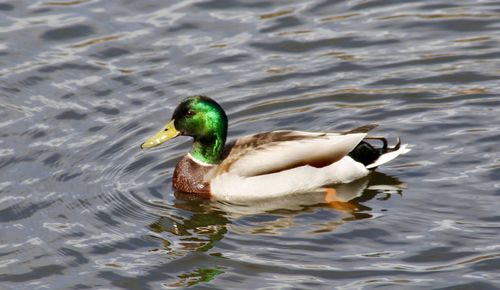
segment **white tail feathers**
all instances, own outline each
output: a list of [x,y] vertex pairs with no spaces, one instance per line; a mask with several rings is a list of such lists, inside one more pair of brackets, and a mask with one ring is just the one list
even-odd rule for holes
[[411,149],[407,148],[409,144],[402,144],[398,150],[393,151],[383,154],[374,162],[366,166],[367,169],[371,169],[377,167],[390,161],[394,159],[398,156],[401,155],[408,153]]

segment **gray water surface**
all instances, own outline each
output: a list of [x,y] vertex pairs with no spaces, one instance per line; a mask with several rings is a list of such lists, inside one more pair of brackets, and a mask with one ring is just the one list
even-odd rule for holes
[[[499,135],[500,113],[500,3],[496,1],[228,1],[130,1],[126,0],[30,1],[0,1],[0,289],[169,289],[173,288],[222,289],[500,289],[500,170]],[[166,122],[180,99],[192,94],[204,94],[219,100],[230,118],[230,136],[236,138],[259,131],[290,129],[313,131],[346,130],[369,123],[380,123],[375,134],[389,136],[392,143],[397,135],[412,146],[412,151],[355,183],[338,189],[354,207],[344,208],[325,203],[321,194],[243,205],[198,200],[174,194],[170,178],[177,160],[189,150],[190,139],[180,137],[157,149],[142,152],[138,146]]]

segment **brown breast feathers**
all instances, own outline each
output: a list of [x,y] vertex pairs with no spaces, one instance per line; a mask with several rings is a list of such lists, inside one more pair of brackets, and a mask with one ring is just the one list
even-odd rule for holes
[[211,198],[210,190],[210,186],[208,182],[204,181],[204,176],[215,166],[204,166],[199,164],[194,161],[187,155],[179,161],[175,168],[172,181],[173,187],[177,190],[187,193],[192,193],[204,198]]

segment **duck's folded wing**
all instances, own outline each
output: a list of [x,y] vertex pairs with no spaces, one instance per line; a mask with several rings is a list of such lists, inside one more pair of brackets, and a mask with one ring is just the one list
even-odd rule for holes
[[317,167],[321,167],[329,165],[339,160],[350,152],[366,135],[369,129],[358,131],[352,131],[345,133],[312,133],[296,131],[283,131],[264,133],[246,137],[238,140],[233,146],[227,157],[219,167],[220,174],[224,172],[233,173],[242,176],[253,176],[271,173],[294,168],[305,165]]

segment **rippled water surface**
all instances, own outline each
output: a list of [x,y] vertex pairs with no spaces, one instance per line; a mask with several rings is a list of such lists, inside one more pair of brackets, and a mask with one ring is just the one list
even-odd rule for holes
[[[0,289],[161,289],[165,288],[288,289],[454,288],[489,289],[500,288],[500,152],[500,3],[496,1],[383,1],[372,0],[318,1],[165,1],[95,0],[59,1],[0,1]],[[345,130],[368,123],[380,123],[376,135],[401,136],[413,150],[364,179],[337,189],[351,203],[336,205],[325,203],[322,196],[310,195],[243,206],[192,199],[174,194],[170,184],[175,163],[189,148],[190,140],[181,137],[157,149],[142,152],[138,146],[168,120],[177,103],[186,95],[207,94],[220,102],[230,116],[230,136],[237,137],[264,130],[282,129],[317,130]]]

